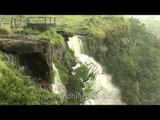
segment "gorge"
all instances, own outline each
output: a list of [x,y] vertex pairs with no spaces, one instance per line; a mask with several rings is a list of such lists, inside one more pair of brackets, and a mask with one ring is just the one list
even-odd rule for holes
[[[56,17],[56,26],[51,26],[46,29],[40,30],[39,23],[43,24],[44,29],[47,21],[45,22],[39,19],[40,18],[46,19],[44,16],[32,16],[27,15],[21,16],[17,15],[13,16],[5,16],[1,15],[0,20],[1,24],[0,29],[0,105],[132,105],[155,104],[160,104],[160,78],[160,43],[158,31],[160,31],[158,18],[151,17],[147,20],[146,18],[140,21],[138,19],[126,16],[115,16],[111,15],[103,16],[89,16],[91,15],[83,16],[84,15],[74,16],[71,15],[67,16],[59,15],[55,16],[49,15],[49,18]],[[18,23],[23,19],[24,23],[29,18],[34,18],[32,24],[37,25],[33,28],[22,25]],[[10,21],[16,18],[15,26],[10,26]],[[54,23],[51,18],[49,22]]]
[[[47,41],[43,40],[34,40],[24,39],[27,37],[23,36],[14,36],[6,37],[2,36],[0,42],[0,49],[5,52],[4,55],[7,60],[13,63],[17,70],[20,66],[24,66],[25,72],[33,78],[36,86],[38,86],[54,92],[64,97],[67,95],[65,86],[62,83],[60,79],[59,73],[57,69],[52,60],[54,55],[57,54],[52,45],[50,45]],[[122,103],[120,99],[120,94],[118,88],[115,87],[111,82],[111,76],[105,73],[103,70],[102,66],[98,63],[91,57],[88,56],[84,54],[82,54],[83,46],[82,42],[78,36],[74,36],[72,37],[68,37],[69,41],[67,41],[69,48],[73,50],[75,54],[75,57],[78,57],[78,60],[88,67],[89,69],[90,67],[90,72],[92,72],[95,74],[95,78],[93,88],[96,94],[93,97],[95,98],[88,101],[86,101],[86,104],[120,104]],[[54,77],[49,76],[52,74],[49,74],[52,70],[55,71],[54,80],[53,84],[52,84],[48,81],[47,74],[49,78],[49,79]],[[92,103],[89,103],[89,101],[92,101]]]
[[111,76],[104,72],[102,66],[91,57],[88,56],[84,54],[82,54],[83,46],[81,39],[77,36],[72,36],[74,37],[70,37],[68,43],[69,47],[74,51],[76,57],[78,57],[79,61],[80,61],[84,64],[89,68],[90,68],[90,72],[93,72],[95,75],[95,80],[92,81],[94,81],[93,88],[95,92],[92,97],[94,98],[87,101],[86,100],[86,104],[101,105],[109,105],[114,104],[112,105],[121,104],[124,102],[121,102],[121,98],[119,89],[114,86],[111,81]]

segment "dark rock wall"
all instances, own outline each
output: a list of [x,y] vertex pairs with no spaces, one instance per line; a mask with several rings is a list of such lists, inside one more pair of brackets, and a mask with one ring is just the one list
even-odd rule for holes
[[50,90],[52,89],[51,84],[47,79],[48,76],[47,76],[50,71],[52,71],[53,67],[52,66],[53,58],[55,58],[61,61],[63,61],[62,60],[65,50],[64,50],[60,48],[56,48],[49,43],[48,41],[40,40],[31,40],[21,36],[16,38],[15,36],[7,36],[9,37],[2,36],[4,37],[0,37],[0,50],[3,51],[6,59],[14,64],[15,68],[17,69],[21,66],[23,66],[27,75],[30,75],[33,80],[34,80],[34,84],[36,84],[36,86],[42,87],[48,90]]
[[27,23],[27,28],[30,28],[34,30],[39,30],[37,31],[43,32],[49,29],[50,28],[56,26],[54,24],[46,23]]

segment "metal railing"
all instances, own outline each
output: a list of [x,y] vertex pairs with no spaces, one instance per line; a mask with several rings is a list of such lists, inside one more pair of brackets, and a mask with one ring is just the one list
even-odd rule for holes
[[31,23],[37,24],[41,23],[46,24],[54,24],[52,25],[56,26],[56,17],[27,17],[25,18],[0,18],[0,28],[4,25],[8,24],[11,28],[18,28],[23,27],[28,25],[26,24],[33,24]]

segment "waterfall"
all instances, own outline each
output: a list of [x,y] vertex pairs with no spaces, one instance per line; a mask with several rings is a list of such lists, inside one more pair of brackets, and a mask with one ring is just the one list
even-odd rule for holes
[[13,54],[4,53],[4,56],[7,61],[11,62],[16,69],[19,67],[19,61],[18,56],[19,55]]
[[[100,64],[91,57],[90,57],[87,55],[81,53],[81,50],[83,50],[83,46],[81,41],[79,37],[78,39],[78,36],[72,36],[74,37],[70,37],[68,42],[68,46],[74,51],[75,55],[83,64],[87,65],[88,69],[89,67],[91,71],[89,72],[93,72],[95,74],[95,78],[93,86],[93,89],[96,91],[92,99],[88,100],[87,100],[85,104],[91,104],[102,105],[107,104],[111,105],[118,104],[123,104],[120,98],[120,94],[119,89],[114,86],[111,82],[111,76],[104,72],[102,67],[101,64]],[[79,66],[80,65],[76,65],[74,68],[74,69]]]
[[[54,64],[53,62],[52,65],[54,72],[54,77],[50,77],[53,79],[54,79],[54,83],[52,85],[52,90],[55,94],[56,93],[60,95],[60,97],[64,98],[66,95],[66,89],[62,82],[61,81],[59,74],[59,72],[55,65]],[[20,64],[19,56],[16,54],[12,54],[4,53],[4,56],[7,61],[11,62],[12,65],[13,63],[13,65],[16,69],[19,68]],[[28,65],[26,64],[24,64],[26,68],[27,69],[28,69]]]
[[83,46],[81,41],[77,36],[73,36],[71,39],[69,36],[69,41],[67,41],[69,48],[70,48],[75,52],[75,56],[79,56],[80,55],[82,50],[83,50]]
[[54,83],[52,85],[52,91],[55,93],[59,94],[61,98],[62,96],[64,98],[66,95],[66,89],[62,82],[61,81],[58,70],[55,65],[56,64],[52,63],[53,69],[55,73],[54,76]]

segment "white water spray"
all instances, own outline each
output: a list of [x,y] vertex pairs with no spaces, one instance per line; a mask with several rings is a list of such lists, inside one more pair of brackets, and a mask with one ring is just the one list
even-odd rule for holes
[[3,53],[5,54],[4,55],[5,59],[9,61],[13,64],[16,69],[19,68],[19,62],[18,55],[14,54]]
[[52,63],[53,69],[55,71],[54,80],[54,84],[52,84],[52,91],[55,93],[59,94],[61,98],[62,96],[64,98],[66,95],[66,89],[62,82],[61,82],[58,70],[55,65],[56,64]]
[[[104,72],[101,65],[93,59],[93,58],[81,53],[81,51],[83,48],[83,46],[81,40],[76,36],[73,37],[70,37],[68,42],[68,46],[75,52],[75,56],[78,57],[79,61],[80,61],[84,64],[88,66],[89,69],[90,67],[91,72],[92,72],[96,75],[95,77],[94,86],[93,84],[93,89],[96,91],[93,97],[93,99],[87,100],[85,104],[90,104],[103,105],[107,104],[110,105],[125,104],[121,102],[119,89],[114,86],[111,82],[111,76],[105,73]],[[77,64],[74,68],[75,69],[81,65]]]
[[83,50],[83,46],[81,41],[77,36],[73,36],[72,38],[69,37],[68,45],[69,47],[70,48],[74,51],[75,55],[75,56],[79,56],[80,55],[82,50]]

